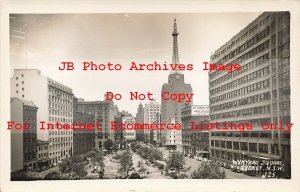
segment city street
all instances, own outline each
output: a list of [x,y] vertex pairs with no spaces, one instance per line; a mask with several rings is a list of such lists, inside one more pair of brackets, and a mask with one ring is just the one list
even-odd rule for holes
[[[242,173],[238,173],[234,172],[229,169],[224,169],[226,168],[221,167],[222,170],[223,168],[226,174],[226,179],[258,179],[258,177],[254,177],[246,175],[245,175]],[[195,160],[197,159],[193,159],[186,157],[184,157],[185,161],[186,162],[185,167],[187,167],[191,166],[191,171],[190,169],[187,173],[189,176],[193,171],[193,170],[197,169],[200,164],[205,162],[199,161]],[[163,151],[164,158],[167,158],[169,155],[169,151],[164,148],[158,148]]]
[[60,167],[56,166],[54,167],[53,167],[44,171],[40,172],[41,176],[44,177],[49,173],[58,171],[60,169],[58,168]]

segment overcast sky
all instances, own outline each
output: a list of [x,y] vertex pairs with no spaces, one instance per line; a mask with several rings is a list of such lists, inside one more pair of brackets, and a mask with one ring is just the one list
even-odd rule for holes
[[[194,92],[194,105],[209,105],[208,90],[208,72],[202,70],[204,61],[209,61],[210,55],[262,13],[223,13],[151,14],[129,14],[43,14],[11,15],[10,22],[11,28],[11,69],[18,68],[33,68],[42,70],[42,74],[60,82],[72,88],[75,96],[87,100],[103,100],[105,91],[109,91],[122,94],[124,99],[115,102],[121,110],[127,110],[135,115],[140,101],[129,101],[129,91],[137,91],[141,93],[152,92],[159,103],[162,84],[167,82],[169,71],[129,71],[130,62],[134,61],[138,63],[172,62],[172,41],[173,19],[177,18],[179,36],[178,40],[180,63],[194,63],[194,70],[185,72],[185,82],[191,84]],[[96,63],[105,63],[109,62],[122,64],[123,71],[82,71],[82,61],[92,61]],[[76,65],[75,71],[59,71],[58,67],[62,61],[73,61]],[[142,103],[150,102],[145,99]]]

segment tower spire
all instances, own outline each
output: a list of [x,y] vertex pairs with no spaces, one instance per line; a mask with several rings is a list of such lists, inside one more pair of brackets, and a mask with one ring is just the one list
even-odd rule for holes
[[[174,20],[174,27],[172,35],[173,37],[173,49],[172,64],[179,64],[179,59],[178,46],[177,37],[179,34],[177,31],[177,23],[175,18]],[[180,73],[180,71],[178,70],[173,70],[175,71],[171,71],[171,73]]]

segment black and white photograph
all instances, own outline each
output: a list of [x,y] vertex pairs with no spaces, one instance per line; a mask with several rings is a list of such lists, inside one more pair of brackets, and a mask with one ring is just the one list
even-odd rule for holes
[[11,181],[60,180],[142,179],[291,179],[291,165],[290,134],[294,127],[291,121],[290,102],[290,13],[286,11],[264,12],[183,13],[131,13],[59,14],[9,14],[10,56],[10,100],[11,118],[6,124],[11,133]]

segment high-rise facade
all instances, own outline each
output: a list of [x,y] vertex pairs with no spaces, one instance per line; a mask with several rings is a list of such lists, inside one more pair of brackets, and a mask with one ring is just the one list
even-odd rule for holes
[[78,107],[78,112],[89,114],[94,116],[96,122],[100,122],[101,124],[102,130],[95,129],[94,144],[94,145],[96,149],[102,149],[103,147],[104,142],[109,139],[114,140],[115,140],[115,133],[111,128],[111,122],[115,120],[114,119],[115,109],[113,101],[78,101],[77,105]]
[[[144,123],[150,124],[154,123],[157,119],[156,113],[160,113],[160,104],[157,102],[153,100],[154,101],[151,101],[147,104],[145,104],[144,109]],[[148,143],[150,143],[151,139],[151,131],[149,130],[144,130],[144,141]],[[158,130],[153,130],[153,132],[156,132]]]
[[182,132],[183,153],[188,155],[208,158],[209,156],[209,133],[208,131],[192,129],[194,124],[196,127],[200,122],[204,125],[208,123],[209,119],[209,106],[207,105],[186,105],[185,107],[181,109]]
[[[77,129],[75,128],[79,128],[77,126],[73,127],[76,129],[73,132],[73,154],[76,155],[84,154],[90,151],[94,148],[94,141],[95,131],[93,130],[81,129]],[[73,117],[73,123],[80,124],[78,123],[90,124],[94,124],[95,122],[95,118],[93,114],[89,114],[84,112],[79,112],[78,109],[78,99],[74,96],[73,103],[73,110],[74,108]]]
[[237,63],[241,65],[241,70],[229,73],[225,71],[209,71],[210,122],[253,123],[254,129],[250,131],[241,132],[237,131],[212,131],[210,137],[210,153],[212,158],[223,161],[228,161],[240,159],[247,159],[264,160],[271,159],[282,160],[285,165],[285,176],[290,177],[290,133],[276,130],[270,131],[263,131],[261,127],[265,123],[290,123],[290,16],[288,12],[266,12],[261,15],[211,55],[211,63]]
[[[168,83],[163,84],[162,88],[161,93],[168,92],[171,94],[193,94],[192,88],[190,84],[186,84],[184,80],[184,74],[182,74],[176,70],[171,72],[168,77]],[[169,100],[163,100],[163,97],[161,100],[161,123],[181,123],[181,110],[185,105],[186,100],[180,102]],[[174,149],[182,151],[182,134],[181,130],[163,130],[162,133],[162,139],[163,145],[167,148]],[[179,63],[178,41],[177,37],[179,33],[177,31],[177,24],[175,19],[174,26],[174,30],[172,34],[173,38],[173,54],[172,61],[174,64]]]
[[[144,123],[144,108],[143,104],[140,103],[137,110],[136,117],[136,123]],[[144,141],[144,130],[136,130],[136,140],[139,141]]]
[[15,123],[25,123],[30,125],[28,130],[18,130],[12,129],[11,132],[11,172],[22,170],[33,170],[38,168],[37,155],[37,111],[38,109],[36,105],[32,102],[13,97],[11,100],[11,120]]
[[[72,89],[52,79],[42,76],[40,71],[36,69],[14,69],[13,77],[11,77],[11,96],[26,100],[31,101],[38,107],[37,118],[38,125],[40,122],[51,123],[73,123],[73,96]],[[55,164],[62,159],[72,155],[73,130],[44,130],[38,129],[37,138],[42,141],[49,141],[49,152],[50,164]]]

